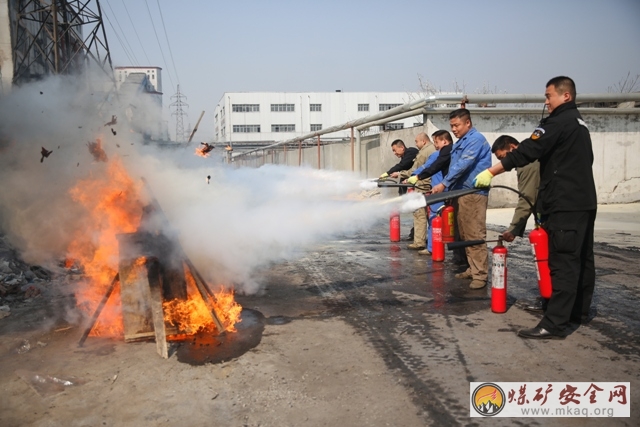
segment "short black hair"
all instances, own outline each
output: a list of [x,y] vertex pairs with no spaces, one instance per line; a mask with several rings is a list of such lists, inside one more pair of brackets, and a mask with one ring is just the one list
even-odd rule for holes
[[391,144],[392,147],[398,145],[402,146],[402,147],[406,148],[405,144],[404,143],[401,139],[395,139]]
[[545,87],[554,86],[556,92],[561,93],[568,92],[574,102],[576,98],[576,89],[575,82],[570,78],[566,76],[558,76],[553,78],[548,81]]
[[453,141],[450,133],[446,130],[439,130],[432,133],[432,138],[433,140],[442,138],[447,140],[448,142],[453,143]]
[[509,135],[500,135],[495,141],[492,146],[492,153],[496,153],[499,150],[508,150],[511,144],[518,146],[519,142],[513,137]]
[[465,119],[471,120],[470,113],[470,111],[465,108],[461,108],[451,112],[449,115],[449,119],[459,118],[463,120],[467,120]]

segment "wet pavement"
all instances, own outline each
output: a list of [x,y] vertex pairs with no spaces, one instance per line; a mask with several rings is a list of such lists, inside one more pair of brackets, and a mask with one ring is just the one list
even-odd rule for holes
[[[336,317],[350,324],[382,358],[388,370],[400,376],[420,416],[426,425],[480,425],[488,421],[469,418],[469,381],[528,381],[631,381],[631,402],[639,402],[640,354],[640,251],[602,242],[595,244],[597,280],[591,319],[587,324],[575,325],[571,334],[563,341],[524,340],[516,336],[517,329],[534,327],[541,316],[519,309],[517,301],[533,300],[538,294],[535,270],[528,240],[518,239],[508,245],[508,308],[505,314],[493,314],[490,309],[490,289],[470,290],[467,281],[453,276],[462,269],[451,262],[451,251],[443,264],[405,248],[409,242],[389,243],[387,223],[381,223],[372,230],[338,238],[302,254],[300,259],[275,266],[265,273],[269,279],[266,291],[261,296],[239,297],[244,306],[260,305],[270,315],[288,316],[292,319]],[[607,419],[605,425],[639,425],[640,411],[631,406],[631,418]],[[529,419],[523,425],[569,425],[568,419]],[[492,419],[491,425],[513,425],[514,419]],[[489,240],[505,227],[489,225]],[[581,424],[603,425],[602,420],[582,418]],[[405,231],[410,228],[411,216],[402,216],[402,226]]]
[[[597,278],[592,321],[576,327],[564,341],[521,340],[515,332],[536,325],[540,316],[520,309],[517,302],[537,297],[536,275],[527,239],[508,244],[508,309],[503,315],[490,312],[490,289],[470,290],[467,281],[453,277],[461,269],[452,263],[450,251],[444,263],[437,263],[406,248],[409,242],[389,243],[387,222],[297,251],[290,260],[277,263],[261,271],[264,288],[256,295],[236,295],[244,309],[237,333],[218,337],[198,336],[173,344],[169,360],[158,357],[155,342],[126,343],[120,338],[90,337],[81,349],[77,344],[84,328],[74,316],[75,301],[66,289],[73,285],[64,277],[56,278],[41,296],[16,305],[0,325],[0,426],[133,425],[232,425],[265,426],[305,425],[380,426],[528,425],[550,426],[640,426],[639,394],[640,362],[640,251],[636,242],[640,242],[640,204],[601,208],[596,227],[596,256]],[[469,399],[471,382],[630,382],[631,418],[469,418]],[[33,378],[79,379],[76,386],[45,393],[34,387]],[[512,210],[489,211],[489,224],[508,224]],[[403,236],[409,231],[412,215],[402,215]],[[491,225],[488,238],[495,237],[504,227]]]

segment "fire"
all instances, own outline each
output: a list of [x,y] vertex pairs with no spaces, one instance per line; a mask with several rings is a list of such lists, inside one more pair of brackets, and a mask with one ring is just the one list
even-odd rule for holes
[[[76,293],[76,299],[80,308],[89,315],[93,313],[118,271],[118,249],[117,234],[135,232],[139,226],[143,207],[140,196],[142,184],[132,180],[119,159],[108,163],[106,178],[92,178],[79,181],[70,191],[72,199],[87,209],[88,219],[86,224],[79,224],[78,230],[67,250],[66,266],[80,265],[86,278]],[[123,335],[122,318],[118,299],[112,297],[105,307],[91,334],[95,336],[108,335]]]
[[[76,268],[85,275],[75,295],[79,307],[88,316],[92,315],[103,298],[119,269],[119,247],[116,235],[123,233],[135,233],[139,228],[143,212],[142,191],[142,182],[135,181],[129,176],[120,160],[108,162],[106,176],[99,178],[92,178],[79,181],[70,191],[71,198],[86,209],[87,217],[86,222],[78,224],[78,229],[67,249],[67,256],[64,262],[65,268]],[[189,272],[186,276],[188,299],[164,302],[165,321],[178,327],[181,333],[193,334],[199,331],[211,331],[215,330],[210,308],[197,291],[193,277]],[[90,336],[123,336],[124,330],[120,298],[115,293],[107,302],[91,332]],[[236,332],[235,324],[240,321],[241,306],[235,302],[233,292],[222,289],[214,294],[214,309],[226,332]],[[143,257],[136,260],[136,266],[144,266],[147,260]]]
[[215,148],[214,145],[206,143],[201,143],[201,147],[197,147],[195,150],[195,154],[202,157],[209,157],[209,153]]
[[[177,326],[179,330],[188,334],[192,334],[201,331],[212,331],[216,329],[212,318],[211,310],[208,304],[204,301],[196,290],[195,280],[191,274],[186,274],[187,288],[189,297],[186,301],[176,299],[163,303],[164,315],[165,321],[173,325]],[[215,299],[214,308],[226,332],[236,332],[235,324],[241,321],[240,316],[242,308],[234,299],[233,291],[226,291],[221,287],[219,291],[214,294]]]

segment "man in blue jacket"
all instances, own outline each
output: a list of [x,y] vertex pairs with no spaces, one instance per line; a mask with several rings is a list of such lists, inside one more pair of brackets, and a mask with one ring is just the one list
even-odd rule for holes
[[[451,131],[458,140],[454,145],[451,152],[451,160],[449,170],[441,183],[431,189],[433,194],[449,190],[465,189],[474,187],[474,177],[491,166],[491,147],[484,136],[474,128],[471,121],[470,112],[466,109],[459,109],[449,113]],[[458,199],[458,224],[461,240],[486,240],[486,213],[488,201],[488,190],[463,196]],[[471,279],[470,289],[480,289],[486,286],[488,275],[488,252],[486,244],[467,247],[465,250],[469,267],[465,272],[456,274],[456,278]]]

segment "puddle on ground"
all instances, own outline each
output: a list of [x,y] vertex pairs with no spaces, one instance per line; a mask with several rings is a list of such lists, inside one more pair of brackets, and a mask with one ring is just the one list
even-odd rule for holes
[[264,317],[259,311],[248,309],[243,309],[241,315],[242,321],[236,324],[237,331],[233,333],[228,332],[220,336],[214,336],[209,333],[201,333],[191,336],[180,342],[174,343],[178,347],[175,351],[178,361],[194,365],[201,365],[209,363],[220,363],[234,359],[242,355],[259,344],[261,340],[266,322]]

